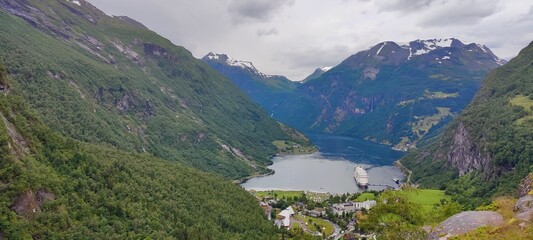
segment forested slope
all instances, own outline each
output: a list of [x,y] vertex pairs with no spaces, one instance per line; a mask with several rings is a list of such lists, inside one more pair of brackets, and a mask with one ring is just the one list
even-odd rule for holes
[[483,86],[472,102],[466,109],[442,134],[431,141],[426,146],[402,159],[402,163],[413,171],[413,180],[429,187],[436,187],[444,189],[449,193],[455,195],[458,200],[470,207],[489,202],[490,197],[504,194],[517,195],[517,189],[522,180],[533,170],[533,42],[521,51],[519,55],[507,64],[491,72],[484,81]]
[[276,230],[263,216],[263,212],[253,197],[238,186],[225,181],[220,177],[199,171],[175,162],[158,159],[147,154],[133,154],[107,147],[85,143],[62,136],[44,125],[37,114],[28,109],[22,98],[11,95],[8,80],[0,66],[0,83],[4,91],[0,97],[0,239],[188,239],[272,239]]
[[271,143],[275,140],[290,140],[306,144],[306,139],[293,139],[286,133],[255,104],[228,80],[213,70],[206,64],[194,58],[189,51],[174,44],[127,17],[110,17],[84,1],[47,0],[43,1],[30,0],[26,1],[0,0],[0,62],[5,64],[12,81],[12,93],[21,96],[42,118],[51,128],[67,136],[87,142],[103,144],[127,151],[146,152],[164,159],[180,161],[200,169],[218,173],[228,178],[237,178],[267,171],[264,165],[270,162],[269,157],[275,154],[278,149]]

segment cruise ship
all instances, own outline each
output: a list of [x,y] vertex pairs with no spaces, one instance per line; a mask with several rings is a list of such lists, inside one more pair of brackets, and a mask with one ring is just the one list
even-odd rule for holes
[[357,165],[354,169],[354,177],[357,184],[359,186],[363,188],[366,188],[368,185],[368,175],[366,171],[363,166]]

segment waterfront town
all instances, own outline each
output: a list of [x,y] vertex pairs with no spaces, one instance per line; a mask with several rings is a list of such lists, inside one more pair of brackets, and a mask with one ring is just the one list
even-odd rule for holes
[[304,191],[259,191],[249,190],[256,197],[264,211],[266,217],[274,223],[279,229],[285,229],[289,232],[301,232],[326,239],[374,239],[372,234],[368,235],[359,233],[357,227],[357,218],[363,216],[373,207],[377,205],[376,197],[379,192],[368,192],[362,193],[333,195],[328,193],[320,193]]

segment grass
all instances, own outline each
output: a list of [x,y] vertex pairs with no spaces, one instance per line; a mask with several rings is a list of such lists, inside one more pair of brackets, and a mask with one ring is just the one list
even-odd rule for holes
[[307,146],[302,146],[302,145],[292,141],[286,140],[276,140],[272,142],[273,146],[274,144],[278,150],[281,154],[307,154],[312,153],[316,151],[316,149],[313,145]]
[[418,134],[420,140],[426,134],[427,134],[432,127],[436,125],[443,119],[448,116],[449,116],[453,115],[450,108],[438,107],[437,108],[438,113],[430,116],[427,116],[415,117],[418,121],[411,123],[412,128],[412,132]]
[[[324,232],[326,236],[329,236],[334,233],[334,226],[329,222],[325,220],[320,218],[316,218],[302,215],[295,215],[294,217],[298,220],[307,223],[307,228],[312,231],[315,231]],[[314,224],[317,224],[319,228],[318,229],[316,225]]]
[[511,99],[510,103],[513,105],[523,107],[524,109],[528,114],[528,115],[521,118],[516,121],[517,124],[521,124],[525,122],[533,120],[533,109],[532,111],[533,104],[533,100],[531,99],[527,96],[521,95],[517,95],[517,96],[512,99]]
[[375,200],[376,198],[374,194],[372,193],[364,192],[366,193],[363,193],[359,196],[356,198],[356,202],[363,202],[367,200]]
[[[292,199],[296,197],[300,198],[304,192],[305,191],[294,191],[274,190],[271,190],[267,191],[256,191],[252,193],[256,196],[256,197],[261,199],[265,197],[269,197],[281,199]],[[305,192],[307,199],[308,199],[315,202],[322,202],[330,198],[330,193]]]
[[457,98],[459,95],[459,93],[446,93],[438,91],[434,92],[429,92],[427,89],[424,93],[424,97],[428,99],[440,99],[453,98]]
[[421,205],[425,213],[429,213],[432,209],[435,204],[440,202],[442,198],[450,202],[451,198],[451,197],[444,194],[444,191],[440,190],[424,189],[418,189],[414,190],[411,190],[405,191],[409,200],[414,203],[419,204]]
[[275,190],[271,190],[269,191],[257,191],[255,194],[255,196],[260,198],[267,197],[275,197],[279,199],[287,199],[297,197],[301,197],[304,192],[305,191],[287,191]]

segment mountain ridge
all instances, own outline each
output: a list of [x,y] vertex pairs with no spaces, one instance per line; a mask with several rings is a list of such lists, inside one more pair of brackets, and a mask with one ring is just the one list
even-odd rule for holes
[[232,58],[225,54],[219,54],[211,52],[201,59],[203,61],[229,79],[240,89],[261,106],[269,113],[272,113],[273,108],[286,98],[300,83],[292,81],[285,77],[280,75],[272,75],[264,74],[255,67],[252,62],[239,60]]
[[428,134],[438,130],[456,115],[468,104],[480,85],[483,78],[488,71],[506,63],[483,45],[472,43],[467,44],[453,38],[443,39],[415,40],[403,46],[394,42],[382,42],[368,49],[352,55],[319,77],[307,81],[301,85],[285,100],[273,109],[274,117],[288,125],[303,131],[317,131],[358,137],[393,146],[397,149],[406,150],[413,147]]

